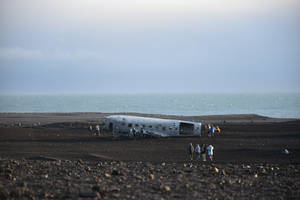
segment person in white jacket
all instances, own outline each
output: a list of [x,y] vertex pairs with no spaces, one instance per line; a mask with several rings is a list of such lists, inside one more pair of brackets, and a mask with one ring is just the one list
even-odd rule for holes
[[96,133],[99,137],[100,135],[100,125],[97,124],[95,128],[96,129]]
[[211,161],[213,161],[213,152],[214,148],[213,145],[210,145],[207,147],[208,155]]

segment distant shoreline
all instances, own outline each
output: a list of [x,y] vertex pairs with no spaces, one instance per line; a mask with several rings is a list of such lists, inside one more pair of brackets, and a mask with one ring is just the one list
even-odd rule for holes
[[88,112],[67,112],[61,113],[57,112],[39,113],[6,113],[2,112],[4,113],[0,113],[0,126],[12,125],[15,126],[20,123],[25,126],[30,126],[34,124],[38,124],[42,125],[54,123],[69,123],[73,122],[86,123],[99,123],[104,120],[105,116],[122,114],[123,115],[132,115],[150,117],[171,119],[175,119],[192,121],[196,121],[204,123],[217,123],[221,124],[226,123],[273,123],[293,121],[299,121],[300,123],[300,118],[275,118],[257,115],[258,114],[241,114],[219,115],[211,115],[191,116],[175,115],[153,114],[129,113],[110,113]]
[[208,94],[204,93],[198,94],[188,94],[144,94],[86,95],[32,95],[0,96],[0,113],[65,113],[107,113],[111,114],[120,113],[150,113],[154,115],[188,116],[202,116],[219,115],[217,116],[240,114],[246,115],[253,114],[277,118],[300,118],[300,94],[292,93],[248,94],[223,94],[219,93],[213,94]]

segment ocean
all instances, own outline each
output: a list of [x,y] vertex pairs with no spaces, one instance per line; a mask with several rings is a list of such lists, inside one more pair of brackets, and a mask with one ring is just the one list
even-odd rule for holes
[[22,113],[29,112],[103,112],[107,113],[126,112],[132,112],[154,114],[184,115],[188,116],[197,115],[211,115],[234,114],[257,114],[271,117],[294,118],[300,118],[300,93],[270,93],[268,94],[114,94],[92,95],[0,95],[0,112],[18,112]]

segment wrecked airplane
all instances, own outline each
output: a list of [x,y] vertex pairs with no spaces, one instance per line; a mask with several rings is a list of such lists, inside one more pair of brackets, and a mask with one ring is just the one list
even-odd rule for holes
[[113,115],[105,117],[105,121],[102,127],[104,130],[111,131],[115,137],[120,136],[128,136],[132,137],[137,136],[157,136],[161,137],[178,136],[201,136],[201,123],[187,121],[166,119],[154,118],[133,116],[121,115]]

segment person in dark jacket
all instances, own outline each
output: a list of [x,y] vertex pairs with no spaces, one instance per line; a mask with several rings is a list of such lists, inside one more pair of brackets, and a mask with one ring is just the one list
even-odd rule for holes
[[191,142],[188,146],[188,153],[190,157],[190,160],[193,160],[194,148],[192,143]]
[[206,161],[206,153],[207,147],[206,149],[206,144],[202,144],[201,149],[201,153],[202,161]]

